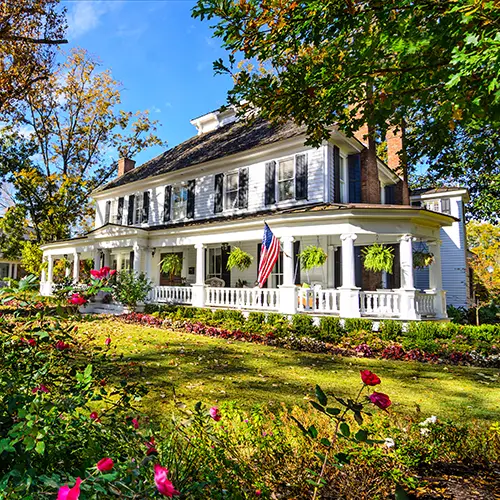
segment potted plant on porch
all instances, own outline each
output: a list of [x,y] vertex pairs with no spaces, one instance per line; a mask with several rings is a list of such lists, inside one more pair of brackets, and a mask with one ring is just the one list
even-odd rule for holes
[[248,253],[244,251],[238,247],[233,247],[230,252],[228,258],[226,266],[228,270],[232,270],[235,267],[241,271],[248,269],[251,265],[253,261],[253,257]]
[[[327,253],[320,247],[313,245],[309,245],[297,255],[300,260],[301,269],[307,272],[315,268],[322,267],[325,263],[327,259]],[[312,294],[307,301],[307,292],[301,298],[302,306],[312,308],[314,305],[314,299]],[[303,283],[302,288],[309,289],[310,285],[306,283]]]
[[172,284],[175,276],[181,275],[183,265],[182,258],[179,254],[173,253],[167,255],[160,263],[161,271],[169,276],[169,280]]
[[421,250],[415,250],[413,253],[413,267],[416,269],[421,269],[430,266],[434,261],[434,255],[427,250],[423,249]]

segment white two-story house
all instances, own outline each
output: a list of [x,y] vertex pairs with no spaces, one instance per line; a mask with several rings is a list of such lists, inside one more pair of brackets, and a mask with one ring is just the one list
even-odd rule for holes
[[[211,113],[192,120],[198,134],[137,168],[131,159],[119,159],[116,178],[92,194],[97,205],[94,229],[83,237],[47,244],[42,248],[49,268],[42,278],[41,293],[51,294],[53,263],[63,256],[73,260],[73,279],[79,280],[80,259],[93,259],[96,268],[107,265],[118,270],[129,269],[146,273],[155,285],[149,299],[153,302],[181,303],[207,307],[270,311],[292,314],[296,312],[347,317],[397,318],[401,319],[446,318],[446,302],[441,271],[441,229],[452,226],[456,220],[452,215],[411,205],[408,190],[398,172],[400,140],[394,133],[388,140],[389,162],[370,163],[361,130],[357,140],[333,129],[330,138],[316,149],[305,145],[305,129],[290,122],[274,126],[259,118],[250,122],[238,120],[231,109]],[[265,288],[255,288],[264,221],[281,241],[282,252]],[[395,255],[393,273],[369,273],[363,268],[361,248],[374,243],[392,245]],[[413,268],[413,242],[424,242],[436,258],[428,270],[428,280],[425,290],[416,290]],[[308,245],[321,246],[329,256],[323,266],[308,272],[302,271],[297,255]],[[252,266],[243,271],[226,267],[229,252],[235,245],[253,256]],[[161,273],[160,262],[168,253],[177,253],[182,259],[182,272],[172,278]]]

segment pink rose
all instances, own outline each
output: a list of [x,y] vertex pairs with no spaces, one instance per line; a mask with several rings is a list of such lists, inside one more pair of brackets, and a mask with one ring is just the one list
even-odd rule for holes
[[171,481],[169,481],[167,477],[168,473],[167,469],[158,464],[154,464],[154,480],[159,493],[170,498],[174,496],[180,494],[174,487]]
[[391,401],[389,397],[385,394],[376,392],[373,392],[369,397],[370,401],[375,405],[383,410],[387,408],[391,405]]
[[109,275],[110,277],[115,275],[117,271],[113,269],[114,270],[110,270]]
[[38,392],[50,393],[48,392],[50,392],[48,388],[44,385],[42,384],[32,389],[32,393],[35,394]]
[[32,338],[27,341],[29,345],[33,347],[36,346],[36,340]]
[[261,496],[262,493],[260,489],[258,489],[255,491],[255,495],[257,496]]
[[112,340],[111,341],[111,337],[110,339],[109,337],[105,339],[105,342],[104,342],[106,346],[109,346],[110,345]]
[[374,386],[380,384],[381,382],[380,378],[375,374],[368,370],[362,370],[361,372],[360,370],[361,378],[364,384],[370,386]]
[[145,444],[147,448],[146,455],[148,456],[154,453],[157,454],[158,452],[156,449],[155,444],[155,440],[152,436],[149,442],[145,442]]
[[58,494],[57,500],[78,500],[80,493],[80,488],[81,480],[79,476],[76,480],[74,487],[70,489],[68,485],[63,486],[59,489]]
[[68,302],[74,305],[82,305],[86,303],[87,302],[85,298],[83,297],[78,293],[74,293],[69,299]]
[[91,270],[90,273],[93,278],[97,279],[101,279],[102,277],[101,271],[99,270]]
[[112,470],[114,465],[113,459],[105,457],[98,462],[96,466],[98,470],[102,472],[106,472]]
[[211,407],[209,411],[210,417],[216,421],[220,421],[221,417],[221,415],[218,408],[214,406],[215,407]]
[[134,429],[138,429],[139,427],[139,423],[137,419],[135,418],[134,417],[131,421],[133,425]]
[[66,343],[61,340],[60,340],[56,342],[55,347],[58,350],[65,350],[70,348],[70,345]]
[[92,420],[98,420],[98,413],[94,411],[90,413],[89,418]]

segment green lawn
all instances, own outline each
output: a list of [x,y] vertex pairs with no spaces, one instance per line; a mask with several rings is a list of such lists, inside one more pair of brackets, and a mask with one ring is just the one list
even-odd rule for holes
[[314,387],[317,383],[327,392],[334,392],[338,395],[352,395],[360,386],[359,369],[369,369],[381,376],[382,384],[377,390],[387,393],[393,401],[392,411],[408,414],[420,407],[424,417],[434,414],[442,418],[449,417],[455,420],[500,420],[500,381],[498,369],[477,368],[367,359],[333,357],[329,355],[305,353],[241,342],[235,342],[161,329],[124,324],[117,320],[98,320],[93,322],[82,322],[79,332],[95,334],[95,344],[102,346],[107,335],[112,338],[112,352],[117,355],[124,354],[123,363],[130,366],[130,376],[147,384],[150,392],[143,402],[145,411],[154,416],[168,416],[173,406],[173,387],[178,399],[189,404],[200,401],[210,404],[234,401],[246,409],[255,405],[306,405],[306,399],[314,397]]

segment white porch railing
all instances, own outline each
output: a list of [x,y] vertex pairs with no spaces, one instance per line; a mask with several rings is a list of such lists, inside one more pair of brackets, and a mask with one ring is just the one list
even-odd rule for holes
[[401,296],[398,292],[390,291],[368,291],[364,292],[360,292],[360,312],[362,316],[379,317],[399,317],[401,313]]
[[192,287],[180,286],[155,286],[151,291],[149,295],[149,301],[155,303],[184,304],[192,304],[192,294],[193,290]]
[[211,287],[206,287],[205,292],[205,302],[206,306],[215,307],[225,307],[242,309],[279,310],[279,289],[275,288],[262,289],[258,288],[233,288]]
[[327,314],[340,312],[340,292],[335,289],[298,288],[298,311],[323,313]]
[[415,305],[417,314],[421,316],[436,316],[435,303],[437,294],[430,292],[423,293],[417,292],[415,296]]

